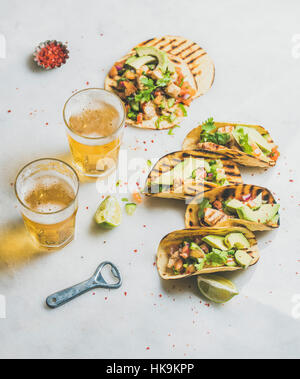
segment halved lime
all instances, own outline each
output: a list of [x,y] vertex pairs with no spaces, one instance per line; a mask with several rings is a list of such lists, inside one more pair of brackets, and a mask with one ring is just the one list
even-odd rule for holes
[[113,196],[107,196],[102,202],[98,208],[94,217],[96,223],[106,228],[112,228],[120,225],[122,217],[121,214],[121,208],[119,203],[117,199]]
[[229,280],[221,276],[217,275],[207,274],[209,275],[201,275],[197,277],[198,288],[203,295],[210,300],[216,303],[225,303],[232,299],[234,296],[238,295],[238,291],[235,285]]

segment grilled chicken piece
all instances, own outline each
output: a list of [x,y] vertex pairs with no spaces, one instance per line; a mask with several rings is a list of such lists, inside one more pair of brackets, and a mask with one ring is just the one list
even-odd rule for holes
[[128,70],[127,72],[126,70],[125,77],[130,80],[134,80],[136,76],[135,73],[131,72],[133,71]]
[[204,213],[204,220],[207,225],[212,226],[216,225],[217,223],[225,221],[231,218],[223,212],[212,208],[205,208]]
[[127,97],[131,95],[137,91],[137,89],[133,83],[129,81],[125,81],[121,83],[124,83],[125,91],[125,96]]
[[142,106],[143,111],[145,116],[145,119],[151,119],[155,117],[156,116],[156,112],[155,107],[153,103],[149,101],[149,102],[144,103]]
[[169,268],[175,267],[174,266],[176,262],[180,257],[179,256],[179,252],[178,250],[176,251],[171,253],[167,266]]
[[234,131],[234,126],[226,125],[228,126],[218,128],[217,131],[221,133],[225,133],[232,134],[233,129]]
[[215,200],[212,205],[213,205],[214,208],[218,210],[222,210],[223,208],[222,202],[219,200]]
[[140,77],[141,75],[142,77],[143,73],[148,73],[149,71],[149,67],[146,65],[141,66],[138,70],[137,68],[136,72]]
[[164,78],[163,77],[163,75],[160,69],[156,69],[154,70],[150,73],[150,75],[151,77],[156,80]]
[[206,171],[204,167],[199,167],[201,168],[196,169],[195,174],[195,179],[196,181],[200,181],[205,179],[207,175]]
[[113,78],[118,75],[118,71],[116,67],[117,66],[113,66],[110,71],[109,73],[109,77],[112,78]]
[[174,98],[177,98],[179,95],[181,91],[181,88],[173,83],[170,83],[166,88],[166,90],[165,90],[168,95]]
[[212,142],[204,142],[202,143],[198,143],[197,147],[201,149],[213,151],[216,151],[220,149],[220,146]]

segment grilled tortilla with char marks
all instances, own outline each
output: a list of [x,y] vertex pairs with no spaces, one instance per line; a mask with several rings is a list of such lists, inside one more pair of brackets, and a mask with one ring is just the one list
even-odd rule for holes
[[172,170],[173,168],[186,159],[191,158],[210,160],[221,160],[229,184],[242,184],[242,178],[239,170],[236,164],[230,160],[225,156],[221,154],[205,150],[200,150],[196,151],[179,151],[165,155],[155,165],[149,174],[146,183],[146,188],[144,192],[146,196],[165,198],[170,198],[182,200],[192,200],[196,195],[200,195],[219,187],[216,183],[204,180],[201,184],[192,179],[185,180],[183,185],[174,189],[174,185],[169,186],[166,190],[158,191],[156,187],[152,185],[155,191],[151,188],[151,184],[160,176],[165,173]]
[[183,37],[169,35],[159,38],[153,38],[143,42],[137,46],[152,46],[164,51],[170,55],[180,60],[187,65],[192,75],[196,89],[196,93],[193,98],[196,98],[206,93],[211,87],[214,81],[215,75],[215,68],[212,59],[208,56],[207,52],[196,43]]
[[[202,124],[190,131],[185,138],[182,146],[183,150],[197,150],[203,148],[224,154],[237,163],[244,166],[259,167],[270,167],[276,165],[276,160],[269,159],[261,155],[260,157],[255,157],[254,155],[246,153],[239,147],[235,142],[231,148],[221,145],[216,144],[211,142],[200,143],[200,136],[202,132]],[[233,127],[239,126],[241,127],[252,128],[259,132],[262,136],[267,134],[269,137],[269,142],[274,145],[274,142],[266,129],[259,125],[254,125],[238,123],[220,122],[214,122],[215,128],[212,132],[216,131],[220,128]]]
[[[262,200],[268,204],[277,204],[275,199],[271,192],[266,188],[254,185],[244,184],[239,185],[232,185],[213,189],[213,190],[195,197],[186,208],[185,219],[185,224],[186,228],[190,228],[202,226],[208,226],[203,219],[199,220],[198,211],[199,213],[199,204],[206,198],[211,204],[216,201],[223,202],[231,198],[236,199],[240,199],[250,194],[252,198],[256,198],[260,194],[262,194]],[[243,226],[252,231],[274,230],[280,226],[280,218],[276,224],[265,224],[241,219],[236,216],[232,216],[224,215],[228,217],[219,219],[213,226],[216,227],[225,227]],[[219,217],[217,211],[215,217]]]
[[[186,115],[186,111],[181,107],[189,106],[191,101],[197,97],[205,93],[212,85],[214,78],[214,66],[211,60],[205,51],[196,44],[182,37],[166,36],[161,38],[154,38],[141,43],[131,50],[131,52],[116,62],[105,80],[105,89],[117,93],[125,103],[127,115],[127,124],[140,128],[160,130],[169,129],[180,123]],[[140,105],[139,110],[132,108],[132,102],[129,98],[139,93],[139,78],[132,78],[127,82],[122,82],[124,89],[119,88],[119,83],[120,77],[117,71],[116,67],[123,66],[128,59],[136,55],[136,49],[145,47],[158,49],[164,52],[175,69],[175,79],[171,73],[171,86],[160,88],[161,95],[156,95],[153,91],[151,100]],[[170,107],[165,106],[165,97],[169,98],[169,96],[177,101]],[[180,90],[180,95],[175,93]],[[111,75],[112,70],[116,72]],[[162,95],[162,103],[160,101]]]
[[220,272],[241,270],[242,268],[237,266],[235,267],[226,266],[218,267],[206,267],[199,271],[197,271],[191,274],[180,274],[175,275],[172,270],[168,268],[169,254],[170,249],[175,245],[180,245],[184,239],[194,238],[197,237],[202,238],[205,236],[210,235],[225,236],[230,233],[242,233],[246,237],[250,244],[250,247],[247,252],[252,258],[251,266],[257,263],[260,257],[257,245],[257,241],[253,233],[244,227],[217,227],[213,228],[209,227],[204,227],[200,228],[194,228],[175,231],[165,236],[160,242],[157,253],[156,263],[159,274],[162,278],[167,280],[172,279],[180,279],[196,275]]

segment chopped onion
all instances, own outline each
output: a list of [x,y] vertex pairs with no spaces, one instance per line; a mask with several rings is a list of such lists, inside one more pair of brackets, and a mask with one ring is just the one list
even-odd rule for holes
[[122,66],[118,65],[114,66],[116,67],[119,72],[122,68]]
[[244,201],[248,201],[251,197],[251,194],[246,195],[242,196],[242,197]]
[[208,173],[208,177],[212,177],[213,175],[213,173]]

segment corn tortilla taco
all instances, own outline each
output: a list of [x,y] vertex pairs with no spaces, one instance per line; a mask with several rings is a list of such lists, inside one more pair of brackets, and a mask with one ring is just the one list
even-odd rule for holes
[[218,152],[224,154],[234,161],[241,165],[257,167],[267,167],[274,166],[279,156],[279,152],[270,135],[262,126],[237,123],[213,122],[215,121],[211,118],[191,131],[186,137],[183,143],[183,150],[190,150],[205,149]]
[[265,188],[253,185],[243,184],[245,185],[239,185],[225,186],[220,188],[216,188],[204,195],[197,196],[187,207],[185,217],[185,224],[187,228],[203,226],[208,227],[224,227],[243,226],[252,231],[257,231],[272,230],[278,228],[280,224],[279,211],[279,206],[270,191]]
[[171,128],[180,123],[187,114],[187,108],[194,99],[203,94],[211,87],[214,77],[214,66],[207,53],[196,44],[181,37],[166,36],[161,38],[153,38],[138,45],[128,54],[114,64],[105,80],[105,89],[112,91],[119,95],[125,104],[127,113],[127,123],[140,128],[161,130]]
[[201,228],[194,228],[175,231],[169,234],[162,239],[159,245],[157,253],[157,268],[160,276],[164,279],[179,279],[201,274],[229,271],[234,271],[247,268],[255,264],[259,259],[259,253],[256,239],[253,233],[247,229],[242,227],[228,227],[214,228],[205,227]]
[[199,195],[218,187],[231,184],[242,184],[242,178],[237,165],[230,160],[225,155],[204,150],[196,151],[179,151],[169,154],[161,158],[155,165],[148,176],[144,192],[146,196],[166,198],[172,198],[182,200],[191,200],[197,195]]

